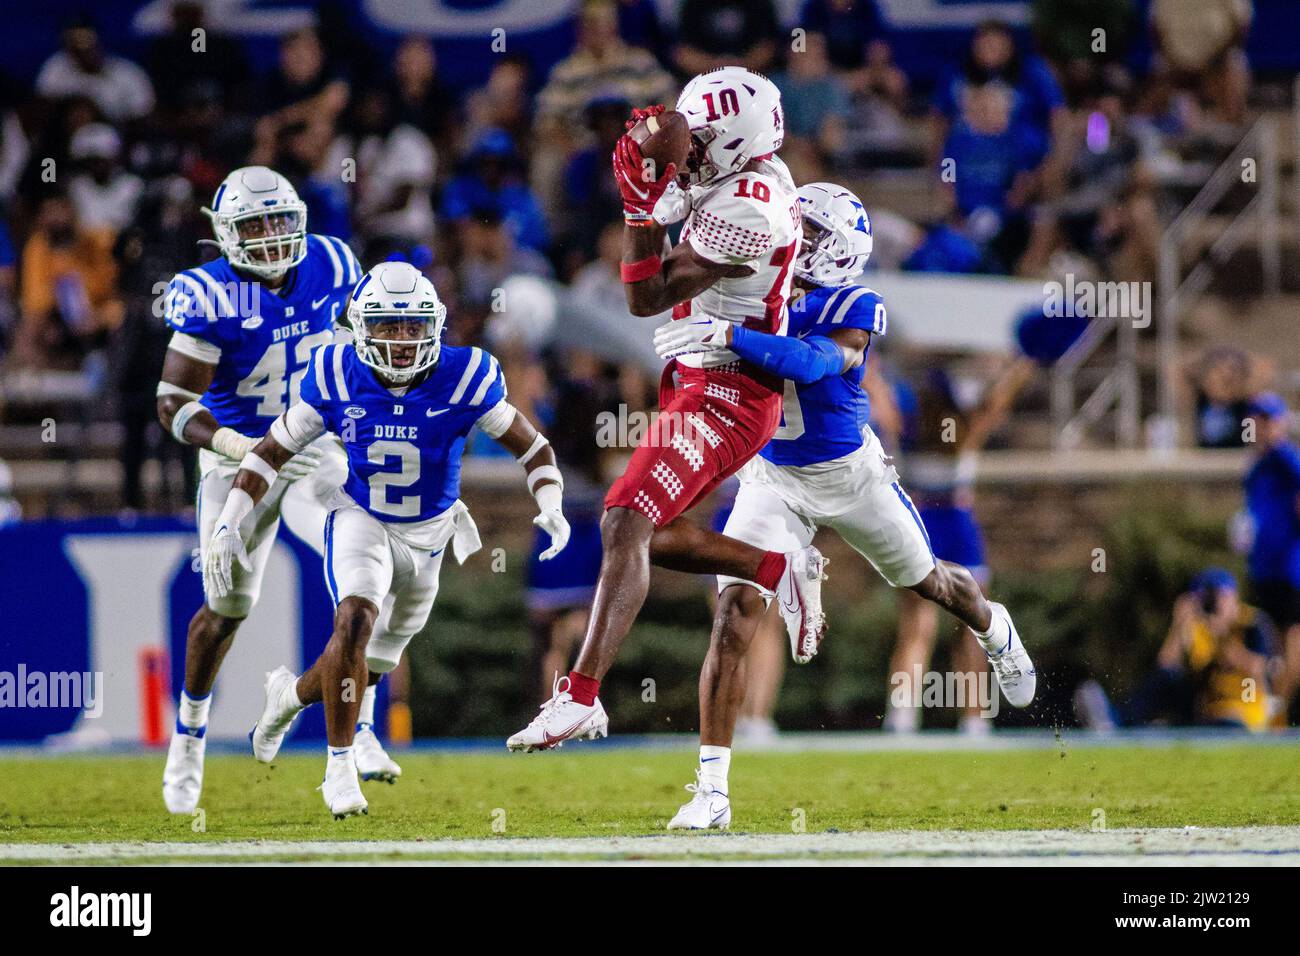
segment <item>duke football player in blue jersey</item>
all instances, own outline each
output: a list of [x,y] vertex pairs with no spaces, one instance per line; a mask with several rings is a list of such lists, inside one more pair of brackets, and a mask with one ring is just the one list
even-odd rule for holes
[[[171,282],[165,297],[165,319],[174,330],[157,391],[160,423],[179,440],[200,447],[201,480],[197,504],[201,554],[209,547],[214,522],[232,484],[239,462],[280,413],[295,402],[313,350],[334,340],[334,323],[362,272],[350,249],[338,238],[307,234],[306,209],[289,182],[269,168],[249,167],[234,170],[218,188],[209,214],[222,258],[178,274]],[[293,532],[323,553],[325,511],[322,499],[342,482],[347,469],[342,451],[334,441],[321,441],[306,449],[287,466],[275,489],[249,518],[244,531],[251,557],[249,568],[236,571],[232,588],[220,596],[209,591],[188,628],[184,685],[164,775],[163,797],[169,811],[190,814],[201,794],[206,730],[214,680],[239,626],[254,605],[282,514]],[[367,731],[364,761],[370,775],[389,779],[401,772]],[[374,690],[365,692],[371,716],[361,716],[372,723]]]
[[[443,346],[440,339],[447,312],[430,281],[408,263],[385,262],[372,269],[357,285],[346,310],[354,341],[316,350],[296,403],[276,418],[267,435],[245,454],[204,556],[205,587],[220,597],[234,592],[240,568],[249,567],[247,520],[282,483],[283,470],[328,432],[340,437],[347,456],[347,481],[331,500],[325,531],[325,572],[336,607],[334,630],[322,655],[300,678],[281,667],[268,679],[265,708],[252,735],[256,756],[271,761],[297,713],[312,702],[324,702],[329,749],[322,794],[335,818],[367,812],[354,754],[354,731],[360,704],[353,690],[365,683],[367,671],[383,673],[394,668],[411,637],[424,625],[435,599],[444,552],[449,544],[460,562],[479,548],[477,530],[459,496],[461,457],[468,434],[476,425],[517,457],[540,512],[533,522],[550,535],[551,545],[540,557],[547,560],[563,549],[571,533],[562,512],[562,478],[549,442],[508,400],[498,360],[480,349]],[[388,628],[374,631],[383,610]]]
[[[809,544],[819,526],[832,527],[894,587],[907,588],[951,612],[972,629],[989,658],[1007,701],[1021,708],[1034,699],[1035,670],[1004,606],[988,601],[966,567],[934,558],[924,525],[870,426],[868,400],[860,385],[871,337],[886,332],[886,309],[879,294],[855,283],[873,248],[869,218],[854,193],[831,183],[814,183],[798,190],[805,242],[795,265],[796,285],[804,295],[790,306],[788,336],[777,336],[709,318],[667,323],[656,332],[656,349],[664,359],[702,347],[725,347],[786,381],[782,422],[771,441],[739,473],[741,485],[724,533],[760,547],[784,552]],[[752,582],[719,577],[720,598],[712,641],[701,675],[701,744],[696,783],[686,788],[695,795],[668,824],[672,829],[726,828],[732,820],[727,781],[734,725],[745,691],[742,664],[767,605]]]

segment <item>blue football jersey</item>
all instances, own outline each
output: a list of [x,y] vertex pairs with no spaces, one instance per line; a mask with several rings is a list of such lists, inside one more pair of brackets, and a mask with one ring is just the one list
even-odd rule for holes
[[432,519],[453,505],[459,496],[461,461],[466,439],[480,417],[506,397],[505,381],[497,360],[483,349],[443,346],[438,363],[423,380],[398,396],[379,383],[373,370],[361,362],[351,344],[333,344],[316,351],[311,371],[302,383],[301,400],[318,410],[327,430],[339,436],[348,456],[349,474],[343,488],[353,501],[384,522],[411,522]]
[[239,276],[224,257],[175,275],[165,297],[165,321],[174,329],[221,349],[212,381],[201,400],[220,424],[248,436],[263,436],[274,420],[299,398],[299,389],[313,350],[332,341],[334,321],[343,313],[349,294],[362,275],[353,252],[338,238],[313,234],[307,237],[307,257],[289,273],[284,285],[274,293],[257,280]]
[[[855,452],[863,443],[863,428],[869,423],[870,411],[868,397],[860,385],[864,367],[858,366],[838,376],[831,376],[803,386],[787,379],[785,386],[782,420],[773,438],[759,453],[776,465],[803,466],[832,460]],[[834,288],[814,288],[789,308],[788,335],[804,338],[811,335],[826,335],[840,328],[861,328],[878,335],[886,332],[886,310],[879,293],[861,286],[848,285]]]

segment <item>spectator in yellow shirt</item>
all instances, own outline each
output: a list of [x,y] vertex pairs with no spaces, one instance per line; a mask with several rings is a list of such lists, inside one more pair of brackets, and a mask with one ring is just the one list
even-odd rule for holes
[[20,273],[20,298],[21,314],[14,357],[18,365],[37,368],[76,365],[85,352],[101,344],[108,333],[120,325],[123,311],[117,288],[117,266],[112,253],[114,238],[112,229],[83,229],[79,223],[73,206],[68,197],[54,194],[41,202],[32,234],[23,248]]

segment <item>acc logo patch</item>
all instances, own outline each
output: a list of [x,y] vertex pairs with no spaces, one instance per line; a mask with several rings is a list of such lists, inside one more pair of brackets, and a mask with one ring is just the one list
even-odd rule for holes
[[354,419],[358,419],[362,417],[366,414],[366,410],[362,407],[358,406],[350,406],[345,409],[344,414],[348,417]]

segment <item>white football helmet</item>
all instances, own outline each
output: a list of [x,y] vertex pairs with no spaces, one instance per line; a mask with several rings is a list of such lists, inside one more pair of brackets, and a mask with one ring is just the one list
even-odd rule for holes
[[[440,353],[442,332],[446,317],[446,307],[440,300],[432,283],[417,269],[408,262],[387,261],[376,265],[360,281],[351,294],[347,310],[347,319],[353,335],[354,348],[360,360],[394,383],[406,382],[437,364]],[[396,364],[400,353],[413,348],[415,353],[408,364]]]
[[874,246],[870,220],[862,204],[853,192],[835,184],[823,182],[804,185],[798,191],[799,207],[805,227],[803,245],[794,265],[794,272],[797,277],[817,286],[835,286],[847,283],[862,273]]
[[741,67],[727,66],[696,76],[684,87],[675,108],[687,118],[693,140],[692,153],[687,174],[690,185],[704,184],[717,177],[737,171],[752,159],[774,153],[782,146],[784,132],[784,120],[779,91],[767,78]]
[[218,247],[233,266],[266,279],[278,279],[303,260],[307,253],[306,227],[307,209],[288,180],[268,167],[250,166],[236,169],[227,176],[216,192],[211,209],[203,209],[211,220]]

